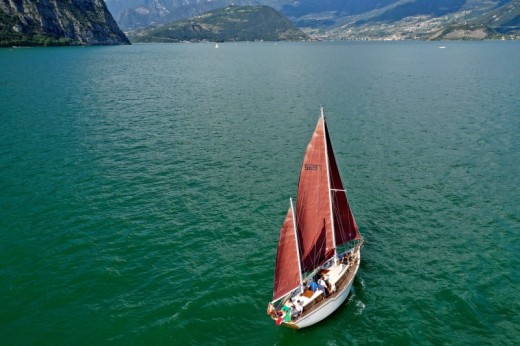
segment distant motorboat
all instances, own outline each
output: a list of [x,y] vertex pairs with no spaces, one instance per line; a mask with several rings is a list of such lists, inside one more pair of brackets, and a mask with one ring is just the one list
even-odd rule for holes
[[447,47],[443,46],[438,47],[441,49],[445,49]]

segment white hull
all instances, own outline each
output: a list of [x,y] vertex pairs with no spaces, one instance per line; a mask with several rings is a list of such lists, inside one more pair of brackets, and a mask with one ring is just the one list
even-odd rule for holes
[[311,326],[321,321],[330,315],[344,303],[348,296],[351,290],[353,282],[358,271],[361,258],[360,255],[360,247],[356,251],[357,262],[356,261],[353,269],[354,273],[348,282],[335,294],[325,299],[324,303],[314,310],[308,313],[304,313],[303,316],[294,321],[284,323],[285,326],[296,329],[299,329]]

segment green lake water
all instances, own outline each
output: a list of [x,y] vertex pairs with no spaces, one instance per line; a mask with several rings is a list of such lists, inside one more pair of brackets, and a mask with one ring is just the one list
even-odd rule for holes
[[[520,42],[280,43],[257,43],[189,44],[140,45],[113,47],[1,49],[0,61],[0,345],[56,344],[217,345],[517,345],[520,341]],[[350,299],[324,322],[299,332],[279,327],[264,313],[270,300],[278,235],[290,198],[294,197],[303,153],[324,104],[330,133],[351,206],[366,242],[361,265]]]

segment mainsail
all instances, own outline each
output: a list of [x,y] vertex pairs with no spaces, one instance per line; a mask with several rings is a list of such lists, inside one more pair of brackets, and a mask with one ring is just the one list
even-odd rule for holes
[[294,227],[294,221],[292,207],[292,202],[280,231],[275,270],[274,283],[273,301],[277,300],[301,285],[302,284],[296,235]]
[[302,257],[302,268],[304,272],[315,268],[333,256],[335,248],[333,237],[333,224],[332,224],[327,162],[324,117],[320,117],[311,139],[307,147],[300,174],[296,207],[296,219]]
[[298,193],[296,217],[302,255],[302,266],[304,271],[310,270],[318,266],[334,255],[336,246],[346,243],[354,239],[360,238],[355,220],[351,212],[336,162],[325,119],[323,113],[319,120],[305,154],[304,161],[301,169]]

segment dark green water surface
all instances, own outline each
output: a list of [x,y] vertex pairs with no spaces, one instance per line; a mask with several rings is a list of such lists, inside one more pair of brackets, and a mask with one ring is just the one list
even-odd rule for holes
[[[119,47],[0,49],[0,345],[44,344],[287,345],[442,345],[517,345],[520,341],[520,42],[456,42],[436,43],[412,42],[404,43],[260,43],[222,44],[218,50],[211,44],[139,45]],[[264,314],[272,293],[272,281],[278,234],[290,197],[294,197],[303,153],[318,118],[320,104],[324,104],[336,156],[361,233],[366,239],[361,267],[350,299],[324,322],[300,332],[278,327]]]

